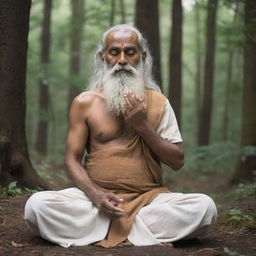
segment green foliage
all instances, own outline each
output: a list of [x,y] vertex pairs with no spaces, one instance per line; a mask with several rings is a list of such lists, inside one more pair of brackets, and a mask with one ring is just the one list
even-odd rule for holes
[[243,214],[241,210],[239,209],[231,209],[229,213],[230,219],[231,221],[242,222],[252,222],[254,221],[252,216],[247,215]]
[[239,152],[239,145],[229,142],[226,143],[212,144],[213,145],[199,147],[191,149],[186,152],[186,158],[184,168],[183,166],[184,171],[201,173],[218,172],[223,172],[223,171],[231,173],[233,171],[236,159]]
[[41,189],[40,188],[34,189],[26,188],[22,189],[17,186],[17,181],[13,181],[15,182],[11,182],[3,191],[5,195],[6,194],[8,196],[12,197],[25,194],[31,194],[35,193],[39,191],[41,191]]
[[223,251],[223,255],[226,256],[246,256],[244,255],[240,254],[234,251],[232,251],[229,249],[225,247]]
[[37,154],[33,152],[32,164],[39,175],[44,180],[53,187],[55,187],[57,183],[58,184],[62,184],[70,182],[70,180],[67,175],[65,170],[64,169],[63,161],[63,157],[59,158],[61,159],[49,157],[47,158],[39,158]]
[[256,146],[244,146],[242,149],[241,156],[242,154],[241,158],[242,156],[242,161],[245,161],[247,157],[251,156],[255,156],[256,154]]
[[249,230],[256,230],[256,217],[254,212],[246,213],[242,210],[237,208],[232,208],[234,209],[230,209],[229,213],[220,215],[218,219],[218,228],[224,232],[231,233],[231,234],[235,233],[239,233],[241,234]]
[[256,184],[254,183],[247,183],[249,184],[240,183],[236,189],[231,192],[231,196],[233,196],[237,199],[245,198],[245,197],[256,194]]
[[[187,158],[184,169],[189,170],[201,171],[206,173],[219,170],[232,171],[238,147],[235,143],[239,143],[240,133],[240,114],[242,70],[242,36],[243,28],[241,3],[239,4],[237,20],[234,22],[236,7],[236,1],[226,0],[220,2],[218,9],[216,39],[217,37],[214,101],[211,131],[211,139],[215,144],[211,146],[195,149],[197,128],[196,101],[201,99],[195,94],[196,56],[195,3],[184,3],[183,36],[183,68],[182,79],[183,83],[182,116],[182,136],[184,140]],[[93,59],[97,45],[104,30],[109,27],[111,1],[97,1],[87,0],[85,4],[85,24],[82,37],[81,70],[81,75],[74,77],[69,77],[70,29],[70,22],[71,14],[70,1],[64,0],[57,0],[53,2],[51,29],[51,61],[48,66],[44,66],[39,63],[40,43],[43,12],[43,2],[39,0],[34,0],[31,7],[28,56],[27,89],[27,103],[26,128],[30,154],[33,154],[38,117],[38,82],[41,77],[48,83],[51,98],[49,116],[44,117],[49,121],[48,156],[59,159],[63,157],[67,127],[68,106],[67,101],[67,92],[70,84],[79,85],[80,92],[87,88],[91,72],[93,68]],[[171,11],[171,0],[161,0],[159,4],[161,57],[163,84],[163,90],[167,95],[169,84],[168,74],[169,66],[170,31],[171,21],[170,15]],[[222,144],[223,104],[225,93],[226,74],[228,53],[231,48],[235,48],[233,71],[233,80],[229,89],[230,96],[229,105],[230,109],[229,118],[229,142]],[[205,29],[207,9],[207,1],[203,0],[196,1],[199,10],[200,20],[199,24],[201,47],[200,51],[202,67],[201,73],[203,77],[203,69],[205,42]],[[134,14],[135,0],[125,2],[126,23],[134,25]],[[115,24],[120,23],[121,19],[120,5],[117,0]],[[47,180],[51,180],[50,176],[39,170]]]
[[6,189],[5,193],[6,193],[7,196],[15,196],[21,194],[22,194],[22,190],[18,187],[17,186],[17,181],[13,181],[15,182],[11,182]]

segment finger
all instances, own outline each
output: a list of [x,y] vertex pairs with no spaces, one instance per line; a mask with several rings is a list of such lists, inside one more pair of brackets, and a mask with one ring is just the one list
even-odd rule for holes
[[113,193],[112,193],[108,194],[108,195],[110,199],[111,200],[117,203],[120,203],[124,201],[122,200],[124,199],[120,198]]
[[114,205],[107,201],[106,200],[103,204],[103,208],[104,207],[109,210],[115,212],[119,212],[117,213],[122,212],[124,211],[122,208],[114,206]]
[[128,97],[128,96],[127,94],[124,98],[125,104],[125,109],[129,111],[133,109],[133,106],[130,101]]
[[130,103],[134,108],[137,107],[137,106],[139,102],[138,100],[133,93],[129,93],[127,99],[128,97],[128,99]]

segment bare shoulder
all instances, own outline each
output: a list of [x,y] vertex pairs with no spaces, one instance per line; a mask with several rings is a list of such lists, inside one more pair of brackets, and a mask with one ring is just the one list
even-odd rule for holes
[[103,97],[102,93],[99,89],[95,89],[95,90],[86,91],[81,93],[77,96],[74,99],[72,105],[78,107],[89,107],[94,102],[99,99],[102,99]]

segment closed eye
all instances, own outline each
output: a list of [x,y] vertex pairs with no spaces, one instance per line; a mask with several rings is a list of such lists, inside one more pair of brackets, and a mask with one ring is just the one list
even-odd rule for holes
[[109,51],[110,54],[114,56],[118,55],[120,51],[116,48],[111,48]]
[[129,48],[127,49],[126,49],[125,53],[128,55],[134,55],[136,52],[134,48]]

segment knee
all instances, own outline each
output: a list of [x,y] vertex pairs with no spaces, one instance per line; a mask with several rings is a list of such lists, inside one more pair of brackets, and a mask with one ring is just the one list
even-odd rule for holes
[[43,207],[43,202],[41,193],[45,193],[43,192],[38,192],[30,196],[30,197],[27,201],[25,206],[25,210],[24,215],[26,216],[24,216],[26,220],[32,217],[32,219],[34,215],[37,215],[35,214],[45,207]]
[[210,221],[213,222],[217,217],[217,209],[215,204],[212,198],[204,194],[200,194],[200,203],[205,210],[205,215],[212,220]]

